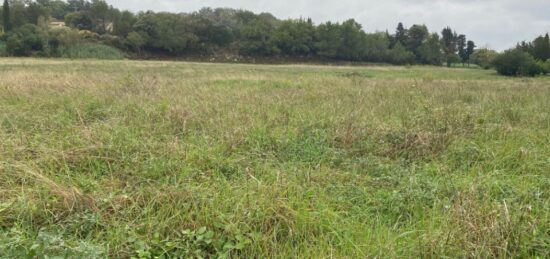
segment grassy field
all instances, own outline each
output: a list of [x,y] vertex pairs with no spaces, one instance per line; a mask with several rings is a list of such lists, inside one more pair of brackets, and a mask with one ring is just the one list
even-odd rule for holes
[[550,257],[550,79],[499,78],[494,71],[424,67],[340,67],[293,65],[275,66],[123,61],[77,61],[18,59],[1,59],[0,64],[0,257],[138,258],[225,257],[262,258],[339,258]]

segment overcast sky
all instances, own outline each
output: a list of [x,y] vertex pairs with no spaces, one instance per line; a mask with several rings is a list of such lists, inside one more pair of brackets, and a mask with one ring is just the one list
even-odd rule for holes
[[146,10],[177,12],[191,12],[196,11],[203,7],[229,7],[239,9],[244,9],[256,12],[269,12],[282,19],[289,18],[310,17],[317,23],[328,21],[342,21],[352,17],[361,23],[366,31],[393,31],[399,21],[403,22],[407,26],[414,24],[426,24],[431,31],[439,31],[448,24],[460,34],[465,34],[480,47],[486,46],[500,50],[512,47],[520,40],[531,40],[535,37],[550,30],[550,0],[381,0],[259,0],[106,0],[115,7],[136,12]]

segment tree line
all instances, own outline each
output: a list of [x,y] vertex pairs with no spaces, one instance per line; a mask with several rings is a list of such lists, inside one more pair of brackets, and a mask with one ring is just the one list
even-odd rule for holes
[[317,60],[391,63],[399,65],[410,64],[446,65],[459,64],[465,66],[474,63],[486,69],[494,68],[502,75],[529,76],[550,72],[550,40],[548,34],[538,37],[530,42],[522,41],[514,48],[501,53],[485,48],[477,49],[475,43],[448,27],[438,32],[430,32],[425,25],[416,24],[408,27],[399,22],[394,31],[367,33],[359,23],[352,19],[342,22],[325,22],[317,25],[310,19],[291,19],[281,20],[269,13],[256,13],[228,8],[205,8],[193,13],[146,12],[134,13],[118,9],[101,0],[3,0],[0,29],[0,56],[23,56],[121,58],[125,56],[137,58],[152,58],[189,57],[221,61],[242,61],[248,58]]
[[[281,20],[269,13],[254,13],[249,11],[226,8],[205,8],[193,13],[141,12],[137,14],[127,11],[121,11],[102,0],[35,0],[4,0],[1,20],[4,33],[0,38],[6,55],[21,56],[37,55],[55,56],[75,45],[94,43],[106,45],[116,48],[136,57],[160,56],[165,57],[190,56],[213,57],[221,56],[230,57],[283,57],[372,62],[382,62],[394,64],[426,64],[437,65],[457,63],[469,64],[476,47],[474,42],[467,40],[465,35],[457,33],[448,26],[439,33],[430,32],[425,25],[413,25],[407,28],[400,22],[394,32],[383,32],[367,33],[358,22],[352,19],[342,22],[327,22],[316,25],[309,19],[293,19]],[[50,23],[55,20],[64,21],[67,28],[51,28]]]

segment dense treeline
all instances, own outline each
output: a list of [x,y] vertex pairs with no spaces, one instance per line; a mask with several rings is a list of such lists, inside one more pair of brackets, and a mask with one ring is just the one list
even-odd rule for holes
[[309,19],[294,19],[280,20],[268,13],[255,14],[249,11],[226,8],[211,9],[206,8],[194,13],[141,12],[137,14],[127,11],[121,11],[102,0],[4,0],[1,13],[0,40],[0,56],[39,56],[81,58],[121,58],[125,56],[138,58],[159,57],[189,57],[221,61],[237,61],[260,58],[271,60],[277,58],[290,59],[335,60],[365,62],[379,62],[395,64],[410,64],[449,65],[460,63],[464,66],[473,63],[487,69],[494,67],[500,74],[518,76],[531,76],[547,73],[550,69],[550,40],[548,34],[537,38],[531,42],[520,42],[515,49],[501,53],[488,49],[476,49],[476,44],[447,26],[440,33],[430,32],[425,25],[413,25],[407,28],[400,22],[394,32],[383,32],[367,33],[359,23],[352,19],[340,23],[328,22],[316,25]]
[[[23,56],[37,55],[46,56],[69,56],[76,49],[80,51],[83,45],[98,44],[108,45],[136,57],[159,56],[163,57],[176,56],[196,56],[214,58],[232,59],[246,57],[261,57],[266,58],[281,57],[354,61],[381,62],[396,64],[429,64],[436,65],[457,63],[468,64],[476,46],[473,41],[467,41],[465,35],[459,35],[450,28],[445,28],[441,34],[430,32],[425,25],[414,25],[409,28],[400,23],[394,33],[385,32],[367,33],[363,30],[362,26],[352,19],[340,23],[328,22],[316,25],[309,19],[298,19],[280,20],[268,13],[256,14],[248,11],[223,8],[217,9],[206,8],[194,13],[167,13],[143,12],[136,14],[126,11],[121,11],[100,0],[70,0],[66,2],[59,0],[5,0],[2,13],[4,33],[1,37],[4,55]],[[66,28],[51,28],[52,21],[65,21]]]

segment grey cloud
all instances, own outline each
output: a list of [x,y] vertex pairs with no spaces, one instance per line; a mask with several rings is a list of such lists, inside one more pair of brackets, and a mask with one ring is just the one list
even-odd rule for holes
[[146,10],[178,12],[191,12],[196,11],[203,7],[226,7],[246,9],[256,12],[269,12],[280,18],[288,18],[309,17],[318,23],[329,21],[342,21],[352,17],[364,26],[366,31],[393,31],[398,22],[402,22],[409,26],[413,24],[425,24],[433,31],[440,31],[443,27],[450,26],[458,32],[467,35],[480,46],[487,46],[501,50],[514,46],[518,41],[531,39],[550,30],[550,1],[546,0],[430,0],[386,0],[382,1],[368,0],[345,0],[339,1],[313,0],[164,0],[106,0],[111,4],[122,9],[127,9],[135,12]]

